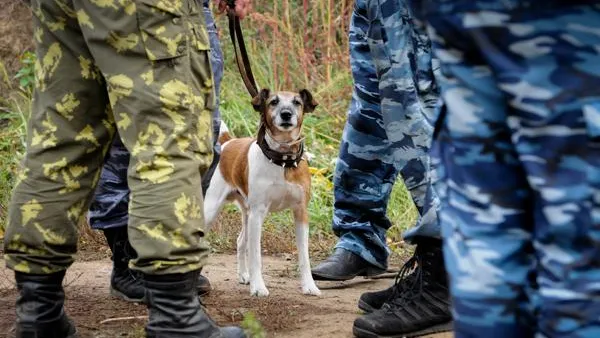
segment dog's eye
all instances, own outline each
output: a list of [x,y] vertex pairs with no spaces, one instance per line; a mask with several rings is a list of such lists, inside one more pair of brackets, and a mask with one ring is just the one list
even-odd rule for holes
[[276,98],[272,100],[269,104],[272,106],[277,106],[279,104],[279,100],[280,99]]
[[298,106],[300,106],[302,104],[298,99],[297,101],[296,99],[292,101],[293,105]]

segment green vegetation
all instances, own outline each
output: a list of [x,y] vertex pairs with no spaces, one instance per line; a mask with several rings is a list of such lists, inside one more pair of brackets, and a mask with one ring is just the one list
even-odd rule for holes
[[256,338],[266,338],[266,333],[260,322],[256,317],[253,312],[249,311],[244,314],[243,322],[242,320],[241,326],[249,337]]
[[[247,45],[259,87],[275,90],[298,90],[304,88],[310,89],[320,104],[316,111],[305,119],[306,150],[314,155],[311,165],[313,176],[313,193],[310,207],[312,244],[328,244],[317,246],[317,250],[327,251],[335,240],[330,228],[333,204],[332,187],[332,177],[339,144],[351,95],[352,81],[349,64],[347,39],[349,19],[352,8],[352,1],[283,0],[279,1],[257,1],[254,14],[242,22]],[[7,202],[18,171],[18,165],[24,153],[25,125],[30,112],[29,105],[33,83],[34,54],[25,51],[22,56],[19,69],[11,70],[4,67],[9,61],[0,59],[0,78],[8,90],[0,91],[0,235],[6,219]],[[236,136],[255,135],[258,123],[258,114],[251,109],[250,100],[236,67],[225,16],[217,16],[217,24],[221,30],[220,35],[226,63],[221,92],[221,110],[223,118]],[[389,206],[389,215],[395,226],[390,233],[391,245],[394,249],[400,241],[402,231],[415,223],[416,215],[413,205],[402,184],[396,184]],[[293,223],[289,211],[270,216],[265,228],[293,244]],[[221,233],[210,234],[214,246],[221,250],[235,249],[235,231],[230,238],[223,238]],[[225,213],[235,213],[234,208],[227,208]],[[226,218],[237,222],[239,216]],[[271,243],[263,243],[267,249]]]
[[8,95],[0,95],[0,238],[3,236],[5,220],[6,220],[8,204],[11,190],[18,172],[19,162],[24,154],[26,129],[27,122],[30,112],[30,103],[33,84],[32,60],[35,60],[35,56],[31,53],[25,52],[21,60],[22,67],[14,78],[18,80],[18,86],[14,85],[12,80],[2,62],[0,62],[0,75],[8,89]]

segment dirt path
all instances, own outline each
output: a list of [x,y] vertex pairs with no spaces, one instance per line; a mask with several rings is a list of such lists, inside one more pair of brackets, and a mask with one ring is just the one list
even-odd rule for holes
[[[318,298],[305,296],[300,293],[294,263],[283,258],[271,257],[264,257],[265,280],[270,292],[270,297],[259,299],[249,296],[248,286],[237,284],[235,255],[214,255],[205,270],[213,285],[214,291],[203,300],[211,315],[221,324],[239,323],[246,311],[252,311],[261,322],[269,337],[310,338],[318,337],[337,338],[352,337],[351,330],[353,321],[359,313],[355,303],[362,292],[383,289],[393,282],[389,279],[372,280],[358,279],[344,283],[318,283],[324,295]],[[124,320],[100,324],[105,319],[134,316],[144,316],[146,312],[145,307],[120,301],[110,297],[108,291],[110,268],[110,260],[95,261],[75,263],[68,273],[65,282],[67,299],[66,303],[67,311],[76,321],[82,337],[143,337],[143,320]],[[13,287],[11,273],[0,268],[0,338],[9,330],[14,320],[14,301],[16,293]],[[429,337],[450,338],[452,334],[440,334]]]

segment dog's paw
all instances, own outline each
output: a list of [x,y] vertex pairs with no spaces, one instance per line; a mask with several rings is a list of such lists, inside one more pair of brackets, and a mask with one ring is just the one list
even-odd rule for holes
[[240,284],[248,285],[250,282],[250,278],[249,273],[245,272],[247,273],[239,273],[238,276],[238,280]]
[[251,291],[250,289],[251,296],[262,297],[267,297],[269,294],[269,292],[265,286],[259,287],[255,287],[251,286]]
[[303,285],[302,288],[302,293],[306,295],[320,296],[321,294],[321,292],[315,284],[314,283],[311,285]]

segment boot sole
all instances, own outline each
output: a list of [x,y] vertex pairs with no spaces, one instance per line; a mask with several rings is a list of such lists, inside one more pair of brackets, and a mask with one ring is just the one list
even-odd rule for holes
[[[64,338],[79,338],[78,332],[77,331],[75,327],[72,328],[73,332],[68,333],[68,335]],[[16,338],[16,329],[15,325],[17,324],[14,324],[10,329],[8,332],[10,333],[6,336],[12,338]]]
[[137,303],[144,303],[144,298],[139,299],[135,298],[131,298],[127,296],[123,293],[117,290],[112,287],[110,287],[110,294],[115,297],[128,302]]
[[418,337],[430,334],[446,332],[452,331],[453,328],[452,321],[440,324],[421,330],[413,332],[397,334],[385,335],[380,335],[371,331],[355,327],[353,327],[353,333],[355,337],[362,338],[409,338]]
[[[73,332],[75,333],[70,334],[67,336],[65,337],[68,338],[80,338],[77,332]],[[16,334],[13,332],[11,333],[13,334],[6,337],[16,338]]]
[[352,275],[338,276],[340,275],[332,275],[325,273],[316,273],[312,272],[313,280],[330,281],[343,281],[350,280],[356,277],[365,277],[367,278],[376,276],[385,273],[387,270],[373,267],[369,267],[360,271],[359,273]]

